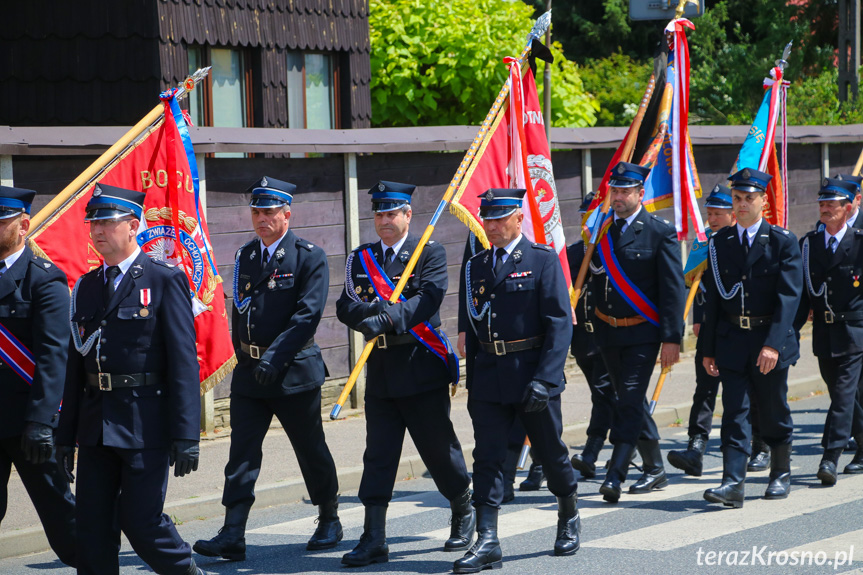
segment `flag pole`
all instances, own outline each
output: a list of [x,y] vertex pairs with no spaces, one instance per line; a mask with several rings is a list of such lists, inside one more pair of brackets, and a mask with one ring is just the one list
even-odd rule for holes
[[[120,155],[122,151],[138,138],[143,132],[162,119],[164,112],[164,104],[160,101],[153,109],[58,194],[41,210],[31,219],[31,234],[38,230],[41,225],[53,214],[58,210],[80,190],[87,185]],[[198,70],[185,80],[176,93],[178,99],[193,89],[202,80],[209,74],[210,66]]]
[[[627,134],[625,142],[618,160],[629,162],[632,157],[640,128],[655,87],[655,78],[652,74],[642,99],[639,108]],[[586,278],[588,269],[599,238],[594,238],[586,247],[585,255],[573,286],[573,293],[571,299],[573,305],[579,300]],[[601,214],[607,214],[610,207],[610,194],[608,190],[600,208]]]
[[[418,261],[422,251],[434,230],[436,223],[451,200],[479,149],[485,140],[491,136],[490,127],[509,93],[509,81],[505,82],[481,126],[473,142],[463,158],[439,205],[435,211],[429,223],[389,299],[393,303],[397,302]],[[343,406],[347,399],[373,349],[377,337],[367,342],[343,389],[330,414],[330,419],[337,419]],[[530,52],[533,39],[541,37],[551,24],[551,11],[547,11],[538,19],[528,35],[527,43],[519,58],[519,66],[523,64]]]
[[[653,415],[666,378],[673,367],[662,368],[659,379],[656,386],[651,400],[649,404],[649,414]],[[696,275],[693,281],[685,304],[684,319],[689,315],[703,275],[704,270],[700,270]]]

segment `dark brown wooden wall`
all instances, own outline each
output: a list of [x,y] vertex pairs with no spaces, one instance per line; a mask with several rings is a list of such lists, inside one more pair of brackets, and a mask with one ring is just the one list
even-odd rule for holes
[[[233,263],[236,250],[253,237],[246,188],[264,174],[299,185],[292,207],[291,226],[298,235],[322,247],[328,255],[330,283],[327,305],[316,338],[322,349],[333,380],[342,380],[349,374],[348,331],[335,317],[335,303],[342,289],[345,262],[344,161],[341,156],[292,159],[263,158],[206,160],[208,216],[215,253],[228,298],[233,280]],[[440,201],[462,157],[462,153],[394,153],[357,156],[360,216],[360,235],[362,243],[376,240],[367,192],[380,179],[413,183],[419,187],[414,194],[411,232],[421,235]],[[820,185],[821,147],[816,145],[789,146],[790,229],[799,236],[807,232],[817,219],[817,191]],[[38,190],[35,209],[43,206],[94,159],[89,157],[22,157],[13,159],[15,185]],[[448,260],[449,284],[441,313],[445,331],[454,339],[456,328],[458,275],[468,228],[446,211],[439,221],[431,238],[445,245]],[[581,198],[582,155],[580,151],[561,151],[553,154],[557,190],[560,198],[566,237],[572,243],[578,236],[578,208]],[[737,146],[714,146],[695,148],[702,185],[708,190],[725,178],[737,152]],[[852,171],[860,149],[858,144],[835,144],[830,146],[831,174]],[[612,150],[593,150],[593,185],[598,186],[604,169],[611,157]],[[216,398],[229,394],[230,381],[226,380],[216,388]],[[663,210],[660,215],[671,219],[671,210]]]

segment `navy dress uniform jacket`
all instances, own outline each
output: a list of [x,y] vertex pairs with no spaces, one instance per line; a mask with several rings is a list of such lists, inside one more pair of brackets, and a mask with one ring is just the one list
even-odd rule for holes
[[[837,320],[828,323],[829,315],[848,312],[863,314],[863,229],[849,228],[833,254],[825,246],[825,231],[810,231],[800,242],[802,252],[808,251],[808,262],[804,262],[804,274],[808,263],[809,278],[804,278],[805,283],[794,329],[798,331],[807,320],[810,309],[813,313],[813,354],[819,357],[834,357],[863,352],[863,317],[849,321]],[[823,283],[827,292],[814,298],[808,289],[809,285],[818,293]],[[808,250],[803,247],[808,243]]]
[[[799,346],[793,325],[800,301],[803,283],[802,262],[797,240],[791,232],[763,220],[745,260],[736,225],[723,228],[711,237],[710,243],[715,246],[719,278],[727,291],[738,281],[742,281],[742,288],[732,299],[726,300],[719,295],[715,279],[713,261],[709,262],[704,278],[707,290],[702,330],[698,340],[699,349],[704,357],[714,357],[718,366],[742,372],[765,345],[779,351],[778,370],[787,367],[799,359]],[[751,338],[734,337],[744,331],[733,326],[727,316],[771,316],[770,324],[750,329]]]
[[[366,394],[383,398],[407,397],[451,384],[450,373],[442,360],[419,342],[415,342],[390,346],[386,349],[375,348],[369,356]],[[385,335],[407,335],[410,329],[426,321],[437,330],[441,324],[439,310],[448,286],[445,247],[431,240],[423,250],[402,294],[407,299],[388,307],[386,312],[393,322],[393,329]],[[367,306],[376,296],[359,258],[360,251],[370,248],[378,262],[385,261],[380,241],[370,244],[364,244],[350,254],[348,263],[354,296],[362,301],[357,301],[346,292],[352,287],[346,285],[337,303],[337,316],[340,321],[354,330],[364,318]],[[409,234],[388,270],[392,284],[397,283],[419,241],[419,237]]]
[[[496,277],[493,268],[492,249],[484,250],[472,258],[466,271],[467,293],[478,313],[489,303],[486,314],[480,321],[471,317],[471,324],[466,333],[466,348],[468,365],[467,384],[471,399],[502,404],[519,404],[523,401],[525,389],[532,379],[546,383],[551,397],[561,394],[565,385],[564,366],[572,336],[572,317],[569,296],[558,256],[550,246],[531,243],[523,236],[504,263]],[[498,356],[480,349],[479,342],[516,341],[539,336],[544,337],[542,346]]]
[[[70,358],[57,441],[59,445],[103,446],[128,449],[168,448],[174,439],[200,440],[200,383],[195,341],[195,330],[188,279],[180,269],[152,259],[142,251],[124,276],[107,306],[102,300],[105,281],[103,266],[91,271],[81,277],[77,285],[73,322],[77,323],[84,341],[101,326],[101,345],[93,345],[84,358],[73,349]],[[87,374],[100,373],[96,360],[98,350],[102,372],[116,374],[154,373],[162,376],[159,384],[100,391],[88,391]],[[142,289],[150,289],[150,303],[146,314],[141,313],[140,293]]]
[[[575,308],[576,324],[573,328],[571,351],[574,356],[593,356],[600,353],[594,335],[597,320],[593,311],[595,306],[593,292],[586,284],[582,290],[580,298]],[[585,256],[584,241],[579,241],[567,247],[567,257],[570,269],[570,276],[574,284]]]
[[[663,219],[649,213],[643,207],[614,244],[614,252],[621,267],[629,278],[658,309],[660,327],[647,322],[624,328],[615,328],[600,320],[595,322],[597,343],[601,348],[663,342],[678,343],[682,340],[684,324],[683,316],[686,293],[682,271],[682,263],[675,228]],[[597,251],[593,257],[592,263],[594,270],[603,270],[592,275],[588,291],[595,299],[596,309],[609,316],[619,318],[632,317],[638,314],[608,280]],[[608,232],[613,233],[613,225]]]
[[69,340],[68,321],[69,293],[66,275],[49,261],[35,256],[28,246],[16,261],[0,278],[0,323],[34,355],[35,369],[32,385],[28,385],[12,368],[5,364],[0,364],[0,438],[21,436],[26,421],[30,421],[56,427],[59,419],[58,409],[63,395]]
[[[319,346],[313,340],[325,307],[329,284],[329,272],[325,252],[319,247],[297,236],[289,229],[265,267],[261,269],[261,241],[256,238],[242,247],[237,253],[236,265],[238,300],[251,297],[249,307],[241,314],[235,305],[232,314],[232,340],[239,361],[232,380],[232,394],[254,397],[276,397],[290,395],[320,387],[325,380],[326,369]],[[252,373],[258,362],[240,348],[242,343],[268,348],[260,357],[282,371],[281,383],[265,386],[257,384]]]

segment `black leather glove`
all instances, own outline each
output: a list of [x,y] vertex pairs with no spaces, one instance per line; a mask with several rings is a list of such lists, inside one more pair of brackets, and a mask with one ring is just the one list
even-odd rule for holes
[[270,363],[266,361],[260,361],[254,371],[254,375],[258,384],[265,386],[271,385],[277,381],[279,373],[278,369]]
[[543,382],[536,380],[532,380],[527,386],[523,402],[525,413],[540,412],[547,408],[549,399],[549,395],[547,387]]
[[388,300],[384,300],[376,299],[376,300],[368,304],[365,311],[364,316],[366,318],[381,314],[385,310],[393,304]]
[[62,476],[70,483],[74,483],[74,474],[73,474],[75,463],[75,447],[71,446],[57,445],[56,448],[56,462]]
[[181,439],[173,440],[170,453],[170,465],[174,467],[174,477],[181,477],[198,469],[199,455],[199,442],[194,440]]
[[53,432],[53,427],[41,423],[33,422],[27,422],[24,429],[21,440],[21,448],[25,457],[30,463],[37,464],[41,464],[49,460],[54,449]]
[[371,317],[366,318],[357,326],[357,330],[361,332],[367,341],[390,330],[393,326],[392,321],[388,315],[384,312]]

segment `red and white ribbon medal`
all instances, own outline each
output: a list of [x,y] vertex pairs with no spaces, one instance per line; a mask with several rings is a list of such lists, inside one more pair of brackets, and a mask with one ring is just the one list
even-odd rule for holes
[[150,314],[148,307],[151,301],[151,292],[149,288],[145,288],[140,290],[139,297],[142,308],[138,314],[142,317],[146,317]]

